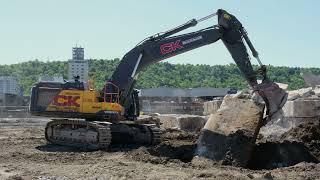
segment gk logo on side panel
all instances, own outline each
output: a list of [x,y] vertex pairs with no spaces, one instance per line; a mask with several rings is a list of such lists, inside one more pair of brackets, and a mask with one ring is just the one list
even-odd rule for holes
[[53,101],[53,105],[60,106],[73,106],[80,107],[80,104],[77,103],[77,100],[80,99],[80,96],[68,96],[62,95],[59,95],[55,96]]

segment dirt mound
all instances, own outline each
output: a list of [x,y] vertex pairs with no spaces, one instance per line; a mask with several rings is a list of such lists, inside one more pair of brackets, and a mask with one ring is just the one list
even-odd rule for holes
[[308,122],[310,123],[301,124],[298,126],[290,130],[282,135],[281,139],[286,140],[297,140],[305,142],[317,141],[320,140],[320,126],[319,122],[317,123],[312,123]]
[[243,166],[244,168],[247,164],[248,159],[250,159],[251,153],[255,145],[254,143],[255,139],[250,136],[247,132],[243,130],[239,130],[227,136],[222,134],[217,133],[206,130],[203,130],[201,136],[200,135],[201,140],[198,144],[196,155],[202,157],[210,159],[218,162],[224,165]]
[[[272,169],[291,166],[303,162],[310,162],[317,163],[319,162],[315,154],[319,153],[319,144],[306,144],[307,141],[313,142],[320,138],[318,129],[314,125],[306,124],[298,127],[298,129],[293,129],[287,133],[287,136],[283,136],[283,139],[275,142],[261,142],[256,145],[248,164],[248,168],[257,170],[262,169]],[[165,164],[174,163],[182,167],[189,166],[194,166],[198,168],[205,167],[212,167],[217,165],[217,162],[208,161],[204,161],[201,158],[201,162],[193,163],[193,158],[197,153],[197,140],[200,135],[172,129],[170,130],[166,130],[162,135],[162,143],[156,146],[142,147],[132,150],[126,152],[126,156],[134,160],[156,164]],[[240,153],[236,151],[241,149],[240,145],[243,141],[247,141],[240,138],[231,142],[238,142],[228,146],[233,147],[228,150],[233,152],[231,153],[226,153],[227,155],[225,159],[219,164],[226,165],[234,164],[232,155],[236,155]],[[289,137],[297,139],[299,138],[305,141],[294,141],[284,140]],[[237,134],[228,138],[244,137]],[[213,138],[210,136],[206,136],[206,138]]]
[[177,159],[183,162],[190,162],[192,159],[194,155],[195,147],[196,149],[196,144],[191,142],[179,142],[174,143],[170,142],[165,142],[157,146],[152,148],[148,150],[151,155],[156,156],[163,157],[167,157],[170,159]]
[[164,141],[177,140],[193,141],[197,141],[198,137],[199,137],[199,133],[193,133],[179,130],[173,129],[166,129],[161,136],[162,142]]
[[271,142],[261,142],[256,145],[249,167],[253,169],[271,169],[275,168],[291,166],[297,164],[301,162],[312,162],[316,163],[320,162],[320,126],[318,121],[313,123],[307,122],[308,123],[301,124],[285,133],[281,137],[275,141]]
[[298,142],[282,141],[284,142],[269,142],[261,143],[256,146],[248,167],[251,169],[274,169],[276,168],[292,166],[301,162],[312,162],[317,163],[318,161],[310,152],[304,143]]
[[309,121],[309,123],[305,123],[298,126],[297,127],[290,130],[284,134],[282,135],[281,140],[295,141],[302,142],[304,145],[317,160],[320,161],[320,126],[319,122],[310,123]]
[[172,163],[172,162],[180,164],[189,163],[192,159],[195,153],[197,136],[196,134],[178,130],[168,129],[163,133],[161,137],[162,141],[159,145],[147,147],[141,147],[135,150],[127,152],[126,155],[130,158],[140,161],[152,163],[157,164],[161,164]]
[[[113,146],[107,151],[95,151],[89,152],[71,148],[47,144],[43,134],[44,127],[18,126],[13,126],[11,123],[5,126],[0,126],[0,179],[249,179],[263,179],[267,178],[282,179],[320,179],[320,163],[316,164],[312,163],[300,163],[290,167],[271,170],[265,170],[253,171],[249,169],[240,168],[229,166],[222,166],[213,162],[204,163],[198,166],[188,162],[191,157],[198,135],[195,135],[175,130],[167,130],[162,137],[163,142],[155,147]],[[272,157],[273,153],[269,153],[267,158]]]
[[191,162],[192,158],[193,158],[196,146],[196,144],[194,143],[178,143],[174,144],[174,143],[165,142],[156,146],[150,147],[141,147],[135,150],[127,152],[127,156],[135,160],[140,161],[147,162],[155,164],[160,164],[175,163],[182,164]]

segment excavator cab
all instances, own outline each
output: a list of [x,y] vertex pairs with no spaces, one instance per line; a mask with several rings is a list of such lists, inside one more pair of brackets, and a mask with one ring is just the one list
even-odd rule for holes
[[104,102],[113,103],[119,103],[120,94],[119,87],[113,83],[108,81],[105,85],[103,89],[103,96]]

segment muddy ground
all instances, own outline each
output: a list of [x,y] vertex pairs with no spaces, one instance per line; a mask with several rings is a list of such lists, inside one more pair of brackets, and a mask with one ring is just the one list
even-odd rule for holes
[[0,179],[202,179],[259,179],[263,178],[268,179],[320,179],[320,164],[302,162],[290,167],[281,168],[270,170],[255,170],[218,165],[212,162],[205,162],[198,164],[192,164],[191,162],[196,146],[197,135],[187,133],[178,131],[166,131],[162,137],[163,142],[159,145],[152,147],[120,146],[113,146],[106,151],[85,152],[80,150],[48,144],[43,137],[45,121],[40,121],[36,119],[27,120],[19,119],[10,119],[6,120],[2,119],[0,122]]

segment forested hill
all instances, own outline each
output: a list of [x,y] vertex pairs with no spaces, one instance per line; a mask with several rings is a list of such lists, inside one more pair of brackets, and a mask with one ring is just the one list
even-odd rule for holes
[[[198,87],[230,87],[240,89],[246,87],[247,83],[241,75],[239,70],[235,64],[223,65],[213,65],[215,66],[205,65],[177,64],[171,64],[166,62],[162,62],[148,67],[144,72],[140,73],[137,85],[137,88],[148,88],[164,86],[171,87],[191,88]],[[12,75],[18,77],[26,95],[29,94],[32,84],[38,81],[38,77],[41,75],[47,75],[51,76],[56,75],[61,75],[65,78],[67,78],[67,61],[44,62],[35,60],[17,64],[7,65],[0,65],[0,76],[7,75]],[[269,66],[268,71],[269,76],[273,81],[289,84],[289,89],[297,89],[305,86],[305,85],[300,73],[311,72],[316,74],[320,74],[320,68],[277,67]],[[96,60],[94,59],[89,61],[90,69],[90,75],[95,82],[96,88],[101,88],[106,80],[110,77],[115,68],[119,62],[119,59],[107,60]]]

